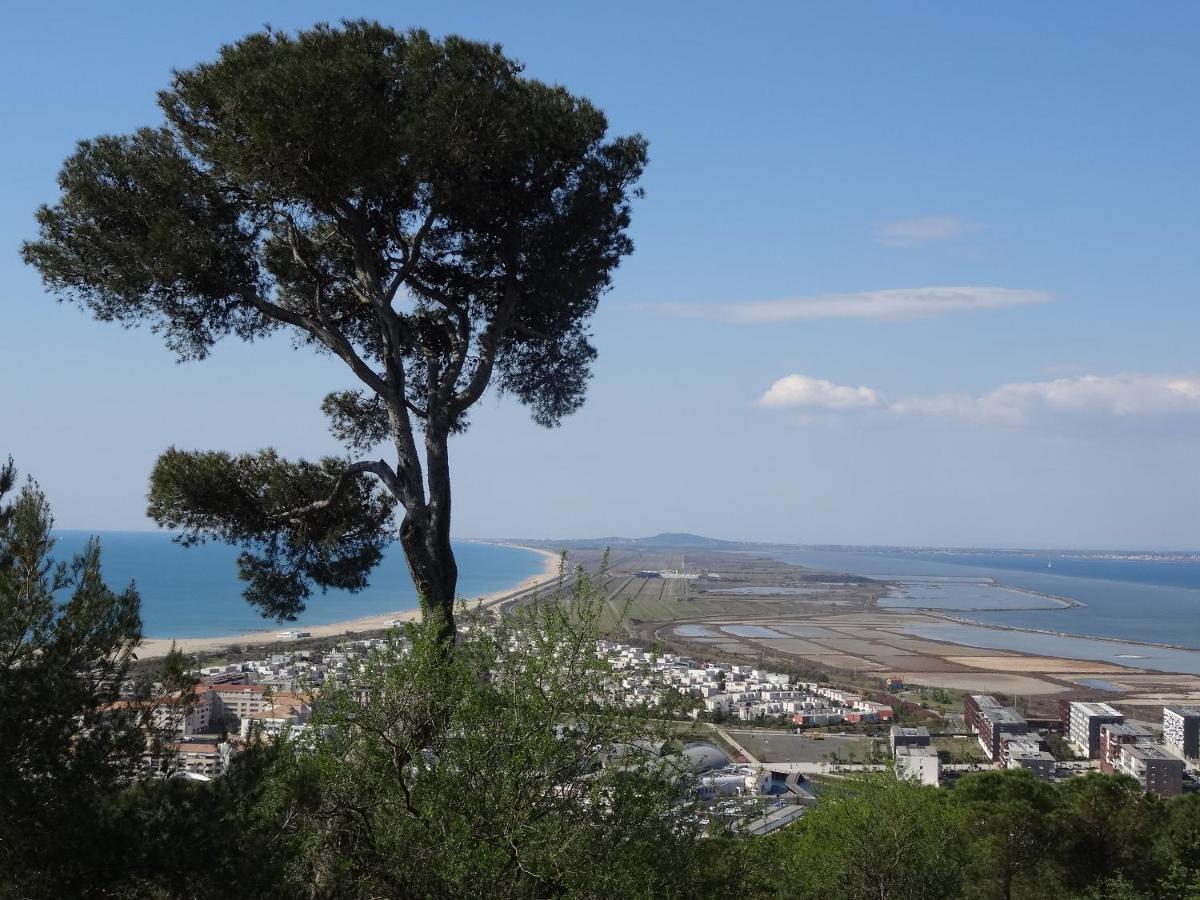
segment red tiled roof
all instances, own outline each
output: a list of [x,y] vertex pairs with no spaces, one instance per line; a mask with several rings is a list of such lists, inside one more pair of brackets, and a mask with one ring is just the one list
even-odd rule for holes
[[214,743],[190,742],[177,744],[178,751],[182,753],[200,753],[213,754],[218,752],[218,745]]

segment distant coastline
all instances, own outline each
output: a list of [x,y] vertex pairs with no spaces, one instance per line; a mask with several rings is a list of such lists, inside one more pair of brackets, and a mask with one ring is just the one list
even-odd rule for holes
[[[198,639],[263,631],[277,624],[244,598],[245,583],[238,578],[239,547],[215,541],[192,547],[182,547],[171,532],[55,531],[54,558],[66,562],[81,551],[92,536],[100,539],[104,582],[117,591],[134,583],[140,596],[143,633],[149,637]],[[362,591],[314,590],[291,628],[304,630],[418,608],[419,603],[404,555],[397,541],[387,544],[379,563],[370,574],[369,583]],[[459,569],[458,594],[470,599],[508,587],[544,570],[544,557],[530,548],[515,548],[521,540],[484,542],[455,540],[453,544]]]
[[[419,609],[405,609],[331,623],[309,626],[293,623],[286,623],[273,628],[228,635],[178,638],[146,638],[138,648],[137,655],[142,659],[161,657],[169,651],[173,643],[185,653],[211,652],[239,644],[261,645],[286,642],[293,639],[284,632],[303,631],[312,637],[335,637],[345,634],[384,630],[392,626],[393,622],[417,621],[421,614]],[[545,550],[503,542],[488,542],[537,554],[543,558],[543,570],[514,585],[467,599],[468,607],[477,608],[538,585],[549,583],[559,576],[560,556]]]

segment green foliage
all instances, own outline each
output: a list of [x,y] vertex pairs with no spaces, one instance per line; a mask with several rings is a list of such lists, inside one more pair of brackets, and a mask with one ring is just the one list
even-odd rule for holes
[[786,895],[799,897],[876,898],[951,898],[959,896],[967,857],[962,835],[964,824],[962,809],[951,802],[944,792],[895,778],[890,772],[851,780],[824,792],[817,806],[798,823],[770,840],[777,866],[776,874],[768,876],[768,884],[777,884]]
[[1056,874],[1047,864],[1047,847],[1058,837],[1053,816],[1057,800],[1053,786],[1035,779],[1026,771],[988,771],[961,779],[952,792],[954,802],[964,810],[970,849],[965,896],[984,898],[1011,898],[1014,894],[1036,896],[1036,890],[1056,880]]
[[256,745],[238,756],[229,774],[217,782],[202,784],[145,775],[144,759],[148,753],[160,755],[167,736],[154,726],[155,711],[166,698],[176,702],[194,683],[186,657],[175,648],[161,661],[154,686],[132,679],[129,668],[141,637],[140,598],[132,586],[116,594],[102,580],[100,548],[95,539],[71,561],[54,562],[51,513],[47,501],[32,481],[6,502],[17,484],[12,461],[0,467],[0,898],[124,897],[223,897],[234,883],[245,896],[275,896],[281,876],[272,850],[272,833],[254,815],[276,748]]
[[1048,732],[1046,735],[1046,741],[1049,750],[1056,760],[1063,761],[1075,760],[1079,758],[1077,754],[1069,742],[1064,735],[1058,732]]
[[655,752],[666,736],[644,716],[598,702],[609,678],[606,664],[596,655],[597,621],[603,610],[603,594],[582,574],[568,602],[525,611],[489,630],[473,627],[452,658],[441,654],[427,626],[411,627],[372,659],[354,688],[327,687],[312,725],[318,735],[310,749],[304,734],[274,774],[272,814],[284,822],[294,882],[341,896],[468,896],[487,886],[488,896],[683,896],[695,892],[702,874],[692,870],[701,848],[684,825],[689,774],[679,761]]
[[1123,876],[1143,884],[1153,871],[1152,845],[1155,826],[1162,819],[1163,811],[1157,797],[1143,794],[1136,780],[1123,776],[1106,776],[1094,771],[1084,776],[1069,780],[1059,788],[1054,816],[1058,823],[1063,848],[1064,872],[1068,883],[1080,888],[1102,877]]
[[[367,574],[379,561],[391,527],[394,499],[364,475],[345,476],[347,461],[327,458],[318,463],[282,461],[272,450],[236,456],[221,452],[188,453],[171,448],[158,459],[150,479],[149,514],[164,527],[180,530],[184,545],[202,542],[209,536],[249,548],[238,556],[238,571],[247,586],[243,592],[247,600],[278,620],[294,619],[315,586],[356,591],[367,586]],[[325,497],[331,500],[312,502],[312,497]]]
[[[11,461],[0,469],[0,893],[42,894],[35,882],[39,872],[55,870],[62,886],[72,885],[99,862],[90,850],[89,832],[101,814],[102,798],[137,769],[146,743],[140,711],[115,706],[141,634],[138,595],[132,586],[118,594],[102,583],[99,542],[91,541],[81,555],[60,564],[52,561],[52,519],[47,501],[31,481],[12,500],[4,502],[16,483]],[[81,851],[68,859],[59,855],[63,843]]]

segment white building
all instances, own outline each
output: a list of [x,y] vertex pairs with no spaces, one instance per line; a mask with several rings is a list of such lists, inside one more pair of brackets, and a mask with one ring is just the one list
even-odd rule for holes
[[940,762],[936,750],[930,746],[913,746],[900,744],[895,750],[895,774],[898,779],[915,781],[923,785],[937,786],[940,782]]
[[1096,702],[1071,702],[1069,707],[1068,740],[1079,753],[1090,758],[1095,757],[1100,749],[1100,727],[1105,724],[1122,724],[1125,720],[1125,716],[1109,704]]

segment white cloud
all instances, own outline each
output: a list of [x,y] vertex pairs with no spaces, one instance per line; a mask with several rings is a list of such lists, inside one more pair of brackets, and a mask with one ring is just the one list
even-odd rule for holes
[[759,406],[772,407],[820,408],[827,411],[882,410],[897,416],[955,419],[1006,425],[1027,425],[1038,419],[1061,418],[1200,416],[1200,377],[1126,373],[1114,375],[1087,375],[1037,382],[1008,383],[982,394],[952,393],[910,396],[889,402],[871,387],[846,387],[794,373],[777,381],[758,399]]
[[952,313],[997,309],[1043,303],[1052,299],[1052,295],[1042,291],[993,287],[965,286],[961,287],[924,287],[823,295],[766,301],[752,301],[733,303],[665,303],[642,307],[684,317],[708,319],[739,324],[759,324],[835,318],[893,321],[906,321],[935,318]]
[[916,412],[927,415],[943,415],[1010,424],[1026,424],[1040,415],[1105,416],[1113,417],[1156,416],[1200,413],[1200,378],[1125,373],[1107,376],[1089,375],[1061,378],[1048,381],[1005,384],[976,398],[953,396],[915,398],[894,404],[889,408],[898,413]]
[[979,230],[984,226],[963,219],[955,215],[938,215],[897,220],[884,223],[879,227],[879,241],[890,246],[912,246],[936,241],[949,240]]
[[813,378],[798,374],[792,374],[776,381],[757,401],[758,406],[769,407],[813,408],[838,411],[874,408],[881,405],[881,400],[875,391],[865,386],[854,387],[835,384],[826,380]]

